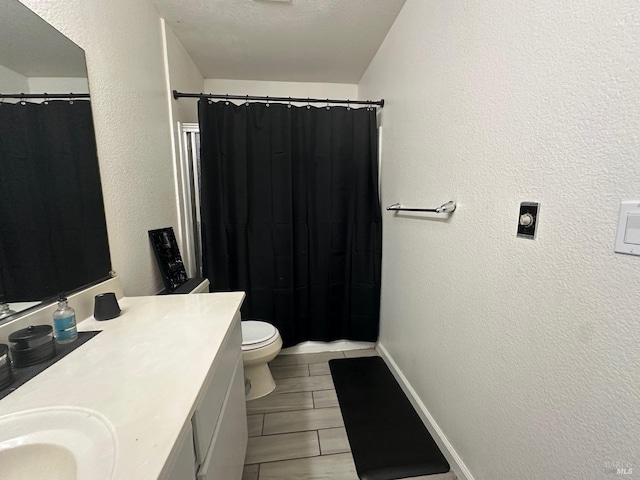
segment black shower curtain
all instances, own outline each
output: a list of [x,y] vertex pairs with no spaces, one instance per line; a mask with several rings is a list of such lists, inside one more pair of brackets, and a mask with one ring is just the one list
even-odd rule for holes
[[210,279],[214,291],[244,290],[247,295],[242,311],[243,319],[255,318],[267,320],[280,330],[286,347],[308,340],[331,341],[341,339],[376,341],[378,336],[382,229],[378,191],[376,109],[352,109],[344,107],[319,108],[257,103],[237,106],[231,103],[200,100],[199,105],[201,140],[201,210],[204,274]]
[[62,291],[68,291],[105,277],[111,268],[97,155],[90,101],[51,101],[47,103],[0,104],[0,170],[2,177],[0,192],[0,288],[8,301],[38,301]]

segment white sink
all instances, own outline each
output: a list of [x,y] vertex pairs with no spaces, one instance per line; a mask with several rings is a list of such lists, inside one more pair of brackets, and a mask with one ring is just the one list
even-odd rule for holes
[[117,444],[114,429],[105,418],[96,412],[86,409],[67,407],[55,407],[51,408],[30,410],[0,417],[0,468],[2,480],[108,480],[112,478],[117,452]]

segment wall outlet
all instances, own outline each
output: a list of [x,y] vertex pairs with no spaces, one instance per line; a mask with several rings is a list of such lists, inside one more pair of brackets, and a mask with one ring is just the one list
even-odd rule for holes
[[536,235],[539,207],[539,203],[535,202],[522,202],[520,206],[520,211],[518,223],[517,236],[522,238],[535,239]]

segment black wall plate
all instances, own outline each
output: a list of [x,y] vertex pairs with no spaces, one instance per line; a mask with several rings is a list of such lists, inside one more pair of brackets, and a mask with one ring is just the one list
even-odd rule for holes
[[522,238],[535,239],[536,235],[537,224],[539,208],[539,203],[535,202],[522,202],[520,206],[520,212],[517,232],[517,236]]

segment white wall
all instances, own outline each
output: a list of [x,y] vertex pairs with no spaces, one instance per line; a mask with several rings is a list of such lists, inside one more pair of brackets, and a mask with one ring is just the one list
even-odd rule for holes
[[84,93],[89,93],[89,87],[87,78],[59,77],[28,77],[29,91],[32,93]]
[[[620,200],[640,198],[640,16],[637,0],[458,0],[409,0],[359,84],[361,98],[386,98],[381,120],[383,128],[382,206],[394,203],[432,207],[454,198],[460,206],[448,221],[425,215],[394,215],[384,211],[384,239],[381,344],[387,349],[476,480],[519,479],[599,480],[617,477],[611,463],[631,463],[634,478],[640,468],[640,287],[640,258],[612,252]],[[537,241],[518,239],[515,235],[520,201],[542,202]]]
[[177,224],[167,95],[164,68],[160,17],[148,1],[115,0],[107,2],[96,0],[23,0],[24,3],[85,50],[98,148],[112,263],[120,277],[126,295],[153,294],[163,287],[148,238],[147,230]]
[[[171,91],[176,90],[184,92],[201,92],[204,87],[204,80],[200,72],[193,61],[187,53],[179,40],[170,28],[165,24],[164,28],[166,40],[167,73],[169,78],[169,87]],[[189,122],[194,123],[198,123],[197,99],[182,98],[177,100],[172,97],[171,104],[173,111],[173,116],[175,121],[185,123]]]
[[[176,203],[179,212],[178,223],[174,229],[180,247],[181,255],[187,271],[190,277],[199,276],[195,264],[195,247],[190,198],[179,193],[187,190],[190,176],[187,169],[183,169],[180,160],[182,153],[180,145],[182,141],[181,128],[182,123],[198,123],[197,99],[185,98],[175,99],[171,96],[169,100],[170,104],[171,123],[173,141],[172,150],[175,186],[177,194]],[[177,37],[162,19],[164,36],[165,62],[167,88],[170,93],[174,90],[184,92],[202,92],[204,87],[203,77]]]
[[89,93],[88,80],[85,78],[57,77],[26,77],[1,65],[0,66],[0,93],[67,93],[71,92],[76,93]]
[[269,96],[312,98],[358,99],[358,86],[354,84],[322,83],[302,82],[279,82],[244,80],[210,79],[205,79],[204,83],[205,93],[212,93],[242,95]]
[[27,93],[29,88],[27,78],[24,76],[4,66],[0,65],[0,93]]

